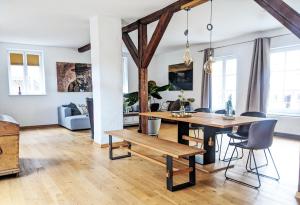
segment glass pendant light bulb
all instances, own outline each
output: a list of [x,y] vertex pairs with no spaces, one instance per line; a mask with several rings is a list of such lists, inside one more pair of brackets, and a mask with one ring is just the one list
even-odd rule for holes
[[184,54],[183,59],[186,66],[188,66],[193,62],[190,51],[189,44],[187,43],[186,45]]
[[214,61],[213,57],[211,54],[208,59],[205,63],[204,65],[204,69],[207,74],[211,74],[212,73],[212,69]]

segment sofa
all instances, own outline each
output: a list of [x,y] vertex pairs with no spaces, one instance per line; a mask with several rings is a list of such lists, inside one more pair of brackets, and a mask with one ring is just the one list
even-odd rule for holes
[[71,108],[62,106],[59,106],[58,109],[58,124],[68,129],[73,131],[78,130],[90,129],[91,127],[89,117],[88,115],[73,115],[72,117],[72,112]]

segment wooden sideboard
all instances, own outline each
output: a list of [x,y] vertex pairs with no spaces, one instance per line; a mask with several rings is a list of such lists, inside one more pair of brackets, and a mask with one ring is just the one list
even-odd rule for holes
[[12,117],[5,115],[0,115],[0,176],[13,174],[17,174],[20,172],[19,159],[19,125]]
[[123,125],[124,127],[131,126],[135,126],[139,124],[139,113],[137,112],[130,112],[128,113],[124,113],[123,116]]

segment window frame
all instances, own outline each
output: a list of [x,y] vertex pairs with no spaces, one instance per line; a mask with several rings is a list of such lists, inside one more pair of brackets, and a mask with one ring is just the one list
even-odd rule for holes
[[[280,47],[275,47],[270,49],[270,81],[271,79],[272,72],[271,65],[271,55],[274,53],[282,53],[282,52],[286,53],[286,52],[299,50],[300,52],[300,44],[294,44],[296,45],[292,45]],[[293,113],[277,112],[270,112],[267,108],[267,115],[274,116],[291,117],[300,117],[300,113],[292,114]],[[286,64],[287,62],[286,55],[285,53],[285,59],[284,72],[286,75]],[[270,84],[269,93],[270,95],[271,91],[271,86]],[[268,98],[268,102],[269,104],[270,97],[269,95]]]
[[[8,91],[8,95],[11,96],[43,96],[47,95],[46,86],[45,72],[44,65],[44,53],[42,50],[22,49],[7,49],[7,56],[8,76],[8,86],[9,84]],[[12,80],[11,79],[11,68],[10,53],[19,53],[23,55],[23,65],[24,79],[24,83],[26,88],[26,92],[21,94],[22,95],[11,93]],[[39,68],[42,85],[42,92],[38,93],[28,93],[29,76],[28,75],[27,55],[27,54],[31,54],[38,55],[39,57],[39,64],[40,62]]]
[[[224,56],[218,56],[214,57],[214,61],[222,61],[222,70],[223,68],[222,75],[222,97],[226,102],[226,95],[225,97],[226,89],[226,62],[229,60],[236,60],[236,71],[235,78],[236,82],[235,95],[237,99],[237,89],[238,79],[237,75],[238,71],[238,58],[234,55],[226,55]],[[212,104],[212,110],[214,111],[218,110],[213,107],[213,103]],[[212,78],[212,90],[213,88],[213,76]],[[236,109],[236,102],[234,102],[235,107],[233,108]],[[224,107],[223,110],[225,107],[225,101],[224,103]],[[215,70],[211,71],[214,72],[214,71]],[[213,75],[212,73],[211,75]],[[211,100],[213,101],[213,99]],[[221,107],[220,109],[222,109]]]

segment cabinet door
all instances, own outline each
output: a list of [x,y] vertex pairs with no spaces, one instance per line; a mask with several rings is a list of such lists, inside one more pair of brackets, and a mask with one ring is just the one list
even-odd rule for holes
[[18,169],[19,167],[19,136],[0,136],[0,149],[1,147],[0,154],[0,172],[2,171],[14,169]]
[[124,125],[125,124],[130,124],[132,121],[131,117],[127,117],[129,116],[123,118]]
[[139,116],[134,116],[133,119],[134,124],[135,123],[139,123]]

